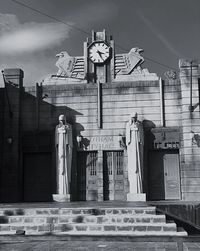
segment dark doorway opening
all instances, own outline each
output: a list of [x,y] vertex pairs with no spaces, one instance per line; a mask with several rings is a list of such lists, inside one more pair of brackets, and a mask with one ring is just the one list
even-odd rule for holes
[[98,196],[97,171],[97,161],[98,155],[97,151],[84,151],[82,152],[78,152],[77,155],[77,182],[78,186],[77,193],[77,197],[79,201],[96,201],[98,200]]
[[153,150],[149,152],[148,167],[148,200],[180,200],[180,183],[179,156],[179,152],[180,151],[171,149],[169,150]]
[[24,153],[23,158],[23,200],[26,202],[37,202],[52,201],[52,153],[47,152],[41,153]]

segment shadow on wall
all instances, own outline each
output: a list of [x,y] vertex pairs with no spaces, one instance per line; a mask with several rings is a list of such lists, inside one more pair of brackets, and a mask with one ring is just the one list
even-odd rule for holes
[[192,144],[194,145],[198,145],[196,146],[200,147],[200,134],[194,133],[196,132],[191,131],[192,135],[193,135],[192,138]]
[[148,151],[148,149],[153,148],[154,141],[155,137],[151,130],[156,127],[155,123],[153,121],[147,120],[143,120],[143,122],[142,122],[144,127],[145,137],[144,136],[145,142],[144,141],[145,150]]
[[[48,188],[47,187],[48,182],[44,180],[45,188],[44,190],[48,192],[48,196],[44,194],[40,199],[38,195],[34,198],[32,194],[32,200],[39,201],[37,200],[44,201],[46,196],[47,201],[51,200],[51,194],[55,193],[56,187],[56,178],[55,149],[54,134],[55,136],[55,128],[58,123],[58,119],[59,115],[64,114],[66,119],[66,122],[72,125],[73,131],[73,154],[72,165],[71,190],[72,196],[72,200],[76,200],[76,170],[77,162],[76,164],[77,135],[80,135],[84,128],[80,123],[76,123],[76,115],[82,115],[82,114],[66,106],[56,106],[49,103],[44,100],[48,97],[42,94],[42,90],[40,90],[38,95],[35,97],[28,93],[23,93],[29,98],[23,99],[26,104],[22,107],[27,107],[27,103],[30,102],[33,104],[28,104],[28,106],[34,108],[35,118],[35,129],[31,131],[38,136],[34,139],[38,139],[35,145],[35,148],[40,156],[43,154],[43,148],[46,143],[46,148],[51,154],[51,160],[48,161],[52,167],[50,173],[48,162],[44,159],[43,164],[39,165],[43,167],[44,172],[43,176],[45,180],[46,174],[44,173],[49,172],[49,177],[51,177],[51,181]],[[23,126],[25,132],[28,127],[28,123],[30,123],[31,119],[30,117],[26,118],[27,124],[25,122]],[[29,200],[31,194],[27,194],[24,198],[25,201]],[[29,145],[28,147],[32,146],[32,141],[28,140]],[[23,118],[27,117],[27,113],[23,113]],[[41,186],[40,190],[40,194],[43,189]],[[24,187],[24,191],[27,191],[26,187]],[[49,141],[51,137],[51,142]],[[25,149],[22,150],[25,152]],[[24,133],[24,137],[26,137]],[[33,152],[35,152],[33,148]],[[41,163],[40,161],[37,162]],[[22,146],[25,147],[25,145]]]
[[[8,154],[4,154],[3,171],[1,169],[1,183],[0,185],[2,189],[1,198],[1,202],[8,202],[8,198],[11,198],[12,190],[7,189],[7,185],[11,183],[11,178],[14,179],[19,183],[18,187],[20,196],[20,201],[52,201],[52,195],[56,190],[56,182],[55,139],[55,128],[58,123],[58,119],[59,115],[64,114],[66,117],[66,122],[71,124],[73,129],[73,156],[74,156],[72,165],[71,192],[73,195],[72,200],[76,200],[76,156],[77,142],[76,138],[84,128],[81,124],[76,123],[76,115],[80,115],[82,114],[66,106],[56,106],[46,102],[47,96],[43,95],[41,86],[37,86],[36,91],[34,90],[29,93],[22,90],[21,99],[20,134],[15,140],[19,140],[20,147],[19,152],[21,160],[18,169],[12,177],[7,173],[11,168],[12,164],[10,160],[11,155],[13,154],[11,145],[9,150],[5,142],[4,145],[4,151],[9,153]],[[12,126],[8,128],[4,125],[4,130],[8,130],[7,134],[12,135],[12,129],[16,120],[15,110],[19,108],[12,106],[14,92],[19,88],[13,86],[7,89],[8,91],[7,95],[13,116],[9,118],[9,122]]]
[[144,120],[142,121],[144,128],[144,178],[143,180],[145,181],[143,185],[144,189],[144,191],[147,195],[148,198],[149,188],[148,180],[149,172],[148,174],[149,164],[149,149],[153,148],[155,137],[153,133],[152,134],[151,129],[156,127],[156,126],[152,121],[148,120]]

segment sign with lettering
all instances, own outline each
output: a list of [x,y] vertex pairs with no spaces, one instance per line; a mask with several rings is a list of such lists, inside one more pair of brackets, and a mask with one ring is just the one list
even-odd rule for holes
[[115,149],[119,148],[119,144],[116,140],[114,136],[94,136],[89,139],[90,141],[88,148],[90,150],[108,150]]

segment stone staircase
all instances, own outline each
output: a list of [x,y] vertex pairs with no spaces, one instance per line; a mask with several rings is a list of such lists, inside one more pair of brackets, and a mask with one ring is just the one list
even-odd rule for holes
[[14,235],[18,234],[33,235],[45,235],[50,234],[59,235],[78,236],[82,235],[87,236],[187,236],[186,231],[177,231],[177,227],[175,223],[166,223],[165,215],[157,215],[156,212],[155,207],[132,207],[108,208],[104,207],[98,208],[70,208],[58,207],[46,208],[0,208],[0,235]]

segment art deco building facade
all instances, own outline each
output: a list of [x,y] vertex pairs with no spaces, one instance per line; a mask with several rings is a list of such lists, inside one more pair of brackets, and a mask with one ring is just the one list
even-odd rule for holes
[[0,128],[0,200],[5,202],[24,201],[51,201],[56,188],[55,151],[54,133],[59,114],[64,114],[68,123],[73,127],[73,154],[71,178],[71,194],[73,200],[93,200],[97,201],[108,200],[126,200],[129,187],[127,167],[126,124],[132,114],[137,112],[139,121],[143,124],[144,132],[143,181],[143,188],[148,200],[200,200],[200,141],[199,86],[198,63],[185,60],[179,60],[180,73],[168,72],[167,79],[163,81],[154,73],[142,68],[143,58],[141,54],[142,50],[136,47],[123,54],[117,54],[113,38],[107,38],[105,31],[101,32],[93,32],[91,37],[84,44],[84,55],[79,57],[69,56],[67,52],[60,53],[56,64],[59,69],[58,73],[48,78],[41,84],[34,86],[23,87],[23,71],[19,69],[5,69],[3,73],[5,80],[5,88],[0,89],[0,117],[1,121]]

